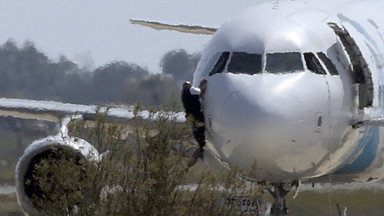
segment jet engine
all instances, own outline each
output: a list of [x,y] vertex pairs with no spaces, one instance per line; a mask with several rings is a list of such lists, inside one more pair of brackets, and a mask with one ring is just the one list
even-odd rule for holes
[[[44,200],[52,200],[47,190],[43,190],[43,187],[52,186],[56,183],[48,177],[55,174],[52,172],[63,172],[63,170],[59,170],[49,171],[47,181],[46,183],[36,175],[36,169],[45,161],[54,160],[67,161],[77,168],[84,171],[84,176],[81,178],[86,178],[87,167],[93,164],[99,160],[100,156],[97,150],[90,144],[84,140],[77,138],[67,136],[60,133],[55,136],[51,136],[35,141],[25,150],[24,154],[20,159],[16,167],[16,189],[18,200],[24,211],[30,215],[39,215],[39,211],[44,207]],[[76,193],[79,188],[73,187],[69,187],[61,192],[65,193]],[[73,175],[75,176],[69,176],[68,179],[81,177]],[[83,202],[80,199],[79,202]]]

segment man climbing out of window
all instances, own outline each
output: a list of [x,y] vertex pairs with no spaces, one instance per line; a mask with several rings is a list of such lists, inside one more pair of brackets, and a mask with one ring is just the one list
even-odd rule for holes
[[199,158],[203,159],[204,151],[204,146],[206,145],[205,134],[204,119],[204,115],[201,108],[200,98],[199,97],[201,92],[199,88],[192,87],[191,82],[185,81],[183,85],[182,95],[181,96],[182,101],[185,111],[186,115],[185,117],[192,120],[192,125],[193,135],[195,139],[199,145],[199,148],[194,152],[193,156],[196,160]]

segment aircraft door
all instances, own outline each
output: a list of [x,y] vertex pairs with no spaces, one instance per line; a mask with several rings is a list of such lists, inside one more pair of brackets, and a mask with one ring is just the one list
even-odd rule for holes
[[347,30],[346,28],[338,26],[336,23],[328,23],[329,26],[334,30],[336,35],[338,36],[346,51],[350,59],[352,68],[352,76],[353,82],[358,84],[358,93],[359,109],[363,109],[366,107],[372,106],[373,100],[373,85],[372,74],[365,59],[364,58],[362,53],[355,41]]

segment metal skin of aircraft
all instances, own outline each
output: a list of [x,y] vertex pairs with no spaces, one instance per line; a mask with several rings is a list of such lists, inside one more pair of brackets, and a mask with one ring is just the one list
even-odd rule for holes
[[[384,81],[384,18],[380,9],[384,8],[384,2],[379,0],[349,1],[334,3],[323,1],[312,4],[298,0],[294,1],[266,2],[255,6],[232,18],[220,27],[212,37],[203,54],[194,74],[193,85],[201,89],[201,101],[205,118],[206,134],[209,142],[207,148],[216,155],[223,164],[231,166],[236,165],[246,169],[257,163],[257,180],[278,183],[290,183],[299,180],[317,181],[331,174],[334,182],[370,181],[374,179],[384,179],[384,153],[382,109],[384,101],[383,89]],[[16,186],[19,199],[25,211],[33,215],[36,211],[30,202],[23,182],[33,157],[41,155],[51,145],[62,145],[78,151],[77,142],[66,136],[65,123],[60,135],[36,141],[26,150],[17,167]],[[91,107],[70,105],[64,110],[59,108],[62,104],[56,103],[51,107],[45,102],[22,100],[0,99],[0,109],[4,115],[32,118],[46,112],[60,116],[81,112],[92,114]],[[139,24],[159,29],[171,29],[188,33],[188,26],[175,26],[160,24],[155,22],[135,21]],[[80,140],[84,157],[98,155],[88,142]],[[215,30],[192,26],[192,33],[212,34]],[[276,194],[275,204],[283,211],[285,204],[276,200],[285,197],[281,194]],[[119,118],[130,117],[133,113],[116,112],[113,117]],[[27,117],[19,113],[31,113]],[[70,142],[62,142],[66,138]]]
[[231,165],[239,164],[243,168],[251,167],[255,160],[258,167],[257,177],[262,179],[274,182],[293,181],[299,179],[310,179],[333,173],[338,174],[335,178],[343,181],[383,179],[383,153],[384,145],[379,127],[368,126],[374,122],[381,122],[383,99],[382,91],[384,75],[383,67],[384,61],[384,29],[379,27],[384,21],[384,17],[378,8],[384,8],[384,3],[380,1],[354,1],[328,8],[320,8],[294,1],[280,2],[276,8],[270,2],[258,5],[233,18],[218,29],[204,52],[195,72],[193,82],[196,87],[202,88],[202,104],[204,108],[206,131],[213,149],[222,161]]

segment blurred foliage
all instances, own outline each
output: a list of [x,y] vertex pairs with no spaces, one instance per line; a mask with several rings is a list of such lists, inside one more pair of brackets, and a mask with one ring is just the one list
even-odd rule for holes
[[168,74],[172,76],[175,81],[179,84],[184,81],[189,80],[187,81],[192,81],[193,77],[193,73],[196,67],[198,62],[200,59],[200,55],[198,54],[188,54],[185,50],[181,49],[177,49],[179,50],[173,50],[168,52],[162,57],[161,64],[162,71],[164,74]]
[[168,106],[176,101],[178,105],[174,110],[181,111],[180,91],[173,79],[164,76],[160,74],[154,74],[156,75],[151,75],[145,79],[138,82],[134,86],[131,91],[129,90],[125,93],[123,101],[128,104],[134,104],[138,101],[141,101],[142,105],[146,107],[155,106]]
[[[130,64],[121,61],[119,62],[114,62],[105,66],[96,69],[93,73],[92,85],[93,91],[92,93],[95,101],[104,102],[116,102],[122,99],[124,93],[129,90],[136,91],[134,87],[136,83],[141,81],[146,78],[149,74],[149,72],[136,65]],[[130,103],[134,104],[136,101]]]
[[41,51],[36,48],[33,42],[27,41],[19,48],[14,41],[10,40],[0,46],[0,97],[11,97],[44,100],[54,100],[71,103],[90,104],[100,104],[112,103],[117,104],[126,103],[133,104],[139,101],[143,101],[143,105],[148,106],[160,106],[170,101],[170,98],[179,98],[180,86],[178,83],[185,80],[190,80],[200,56],[196,54],[192,55],[188,54],[183,50],[170,51],[161,59],[162,73],[154,74],[135,64],[122,61],[116,61],[95,69],[94,71],[89,71],[85,68],[81,68],[64,56],[60,56],[58,60],[52,60]]
[[262,189],[240,177],[246,173],[237,167],[223,173],[218,173],[213,170],[204,169],[198,182],[193,183],[189,182],[191,158],[185,155],[186,151],[197,147],[192,140],[189,124],[175,122],[174,114],[152,109],[149,114],[149,119],[144,119],[137,111],[134,118],[129,120],[127,126],[106,123],[104,114],[100,114],[96,122],[91,129],[84,129],[83,124],[79,126],[75,123],[70,126],[72,135],[81,135],[86,131],[88,135],[88,140],[92,140],[96,148],[101,152],[106,152],[100,161],[74,161],[65,155],[44,160],[35,169],[36,184],[42,191],[34,197],[33,202],[41,208],[42,215],[188,215],[239,215],[246,210],[241,210],[238,204],[238,198],[253,200],[249,205],[253,207],[252,211],[256,212],[262,208],[257,204],[266,198]]

